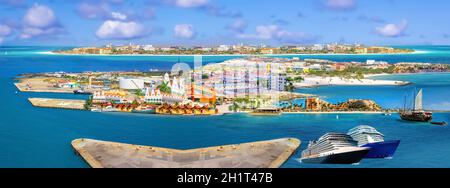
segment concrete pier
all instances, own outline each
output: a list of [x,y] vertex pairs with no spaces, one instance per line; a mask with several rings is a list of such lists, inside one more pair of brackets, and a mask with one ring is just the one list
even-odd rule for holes
[[128,144],[87,139],[77,139],[72,141],[72,145],[76,152],[81,155],[88,164],[94,168],[278,168],[287,160],[300,145],[300,140],[293,138],[285,138],[280,139],[231,145],[185,150],[181,150]]
[[53,108],[67,109],[78,110],[82,110],[86,109],[84,107],[85,101],[83,100],[60,99],[59,99],[39,98],[30,98],[28,99],[32,105],[36,107]]

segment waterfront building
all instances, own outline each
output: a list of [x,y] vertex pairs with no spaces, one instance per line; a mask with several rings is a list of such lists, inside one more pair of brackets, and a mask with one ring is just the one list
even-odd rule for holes
[[307,68],[311,70],[322,70],[323,66],[320,64],[312,64],[306,67]]
[[260,51],[262,54],[273,54],[279,51],[278,50],[277,48],[261,48]]
[[76,88],[80,87],[80,84],[75,82],[60,82],[59,84],[58,82],[58,87],[61,88]]
[[303,72],[304,67],[305,69],[306,63],[307,62],[301,61],[296,61],[292,63],[292,70],[295,71],[299,72]]
[[156,112],[157,114],[176,115],[213,115],[218,113],[218,110],[207,105],[200,106],[200,105],[183,104],[179,105],[174,104],[170,105],[168,104],[164,104],[156,108]]
[[145,93],[144,100],[146,103],[155,104],[162,104],[163,102],[163,96],[160,91],[159,89],[150,89],[150,87],[147,87]]
[[126,78],[123,77],[119,78],[119,85],[120,89],[129,90],[137,90],[144,89],[144,79],[136,78]]
[[106,48],[99,48],[98,54],[99,53],[100,54],[111,54],[112,52],[112,48],[104,47]]
[[228,45],[220,45],[217,49],[217,51],[222,52],[228,51],[232,48]]
[[156,51],[156,48],[152,45],[145,45],[141,48],[145,51]]
[[219,64],[206,66],[202,72],[208,76],[199,84],[206,88],[211,88],[211,90],[215,91],[219,97],[231,98],[254,97],[258,96],[262,93],[266,93],[269,91],[283,91],[286,83],[286,77],[285,72],[286,68],[284,65],[286,61],[285,59],[269,58],[249,58],[245,59],[237,59],[229,60]]
[[127,99],[126,98],[126,94],[125,92],[117,91],[94,91],[92,99],[93,101],[91,102],[96,103],[102,103],[109,102],[120,103],[124,103],[131,102]]
[[325,48],[324,45],[320,44],[314,44],[311,48],[311,50],[316,51],[320,51],[324,49]]
[[172,95],[185,96],[186,92],[184,81],[184,78],[181,78],[177,79],[177,77],[173,77],[173,79],[170,85]]
[[356,47],[355,49],[355,53],[362,54],[367,54],[368,53],[367,48],[363,47]]

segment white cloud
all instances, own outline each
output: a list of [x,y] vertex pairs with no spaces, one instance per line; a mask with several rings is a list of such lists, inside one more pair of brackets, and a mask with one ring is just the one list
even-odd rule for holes
[[93,19],[105,17],[109,11],[109,5],[105,3],[99,4],[92,4],[84,2],[77,7],[77,12],[81,17],[89,19]]
[[239,37],[237,38],[250,39],[275,40],[279,42],[286,43],[306,43],[311,42],[316,40],[316,37],[300,32],[291,32],[283,29],[277,25],[260,25],[256,27],[256,34],[242,34],[236,35]]
[[244,20],[240,19],[236,20],[230,24],[226,26],[226,28],[236,33],[243,33],[246,28],[247,28],[247,24]]
[[323,6],[327,9],[337,11],[345,11],[352,10],[356,8],[357,1],[355,0],[322,0]]
[[100,26],[96,33],[96,37],[103,39],[128,39],[139,38],[144,36],[146,32],[145,28],[142,24],[133,21],[127,22],[115,20],[107,20]]
[[403,36],[406,29],[408,25],[408,21],[407,20],[403,20],[398,24],[387,24],[382,27],[377,27],[376,29],[376,33],[381,36],[386,37],[398,37]]
[[2,37],[10,35],[12,33],[12,29],[7,25],[0,24],[0,37]]
[[124,14],[119,12],[111,12],[111,17],[114,19],[121,20],[125,20],[127,19],[127,15]]
[[64,29],[61,27],[53,11],[50,7],[44,6],[45,5],[34,4],[26,13],[23,20],[24,26],[20,38],[25,39],[40,36],[57,34],[63,32]]
[[209,0],[175,0],[174,2],[176,6],[184,8],[188,8],[199,7],[207,5],[209,2]]
[[12,34],[12,29],[10,27],[6,25],[0,24],[0,44],[3,43],[4,39],[10,35]]
[[174,32],[175,36],[181,38],[185,38],[190,39],[195,37],[195,32],[193,26],[189,24],[179,24],[174,27]]
[[52,9],[48,7],[43,5],[36,4],[28,10],[24,18],[24,23],[29,26],[34,27],[43,28],[52,26],[57,22],[56,18]]

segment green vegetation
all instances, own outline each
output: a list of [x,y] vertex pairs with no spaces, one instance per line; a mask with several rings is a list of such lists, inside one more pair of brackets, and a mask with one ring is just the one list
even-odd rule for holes
[[137,90],[133,90],[131,91],[134,95],[139,96],[144,96],[145,94],[142,90],[138,89]]
[[171,89],[168,84],[168,83],[163,82],[163,83],[158,86],[157,85],[157,89],[158,89],[163,93],[171,93]]
[[90,110],[91,106],[92,106],[93,96],[92,95],[85,101],[84,108],[86,110]]
[[293,81],[296,80],[291,77],[287,77],[286,80],[286,82],[284,88],[285,91],[293,92],[295,88],[293,85]]
[[375,69],[367,68],[359,66],[350,66],[344,70],[340,71],[336,70],[332,71],[328,71],[324,69],[320,70],[312,70],[307,74],[312,75],[313,75],[325,77],[339,77],[349,79],[363,79],[364,75],[371,74],[379,74],[386,73],[390,74],[395,72],[394,71],[395,66],[392,65],[385,69]]
[[304,81],[304,78],[300,76],[297,76],[292,79],[296,82],[299,82]]

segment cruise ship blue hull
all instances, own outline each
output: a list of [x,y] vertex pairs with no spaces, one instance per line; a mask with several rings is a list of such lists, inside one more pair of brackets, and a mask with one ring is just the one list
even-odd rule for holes
[[302,159],[300,160],[304,163],[325,164],[352,164],[360,162],[367,154],[370,151],[367,149],[363,149],[365,150],[360,150],[349,152],[336,154],[319,157]]
[[400,140],[394,140],[392,141],[388,141],[372,143],[369,143],[362,146],[360,147],[369,147],[370,149],[369,153],[363,158],[388,158],[393,156],[400,142]]

